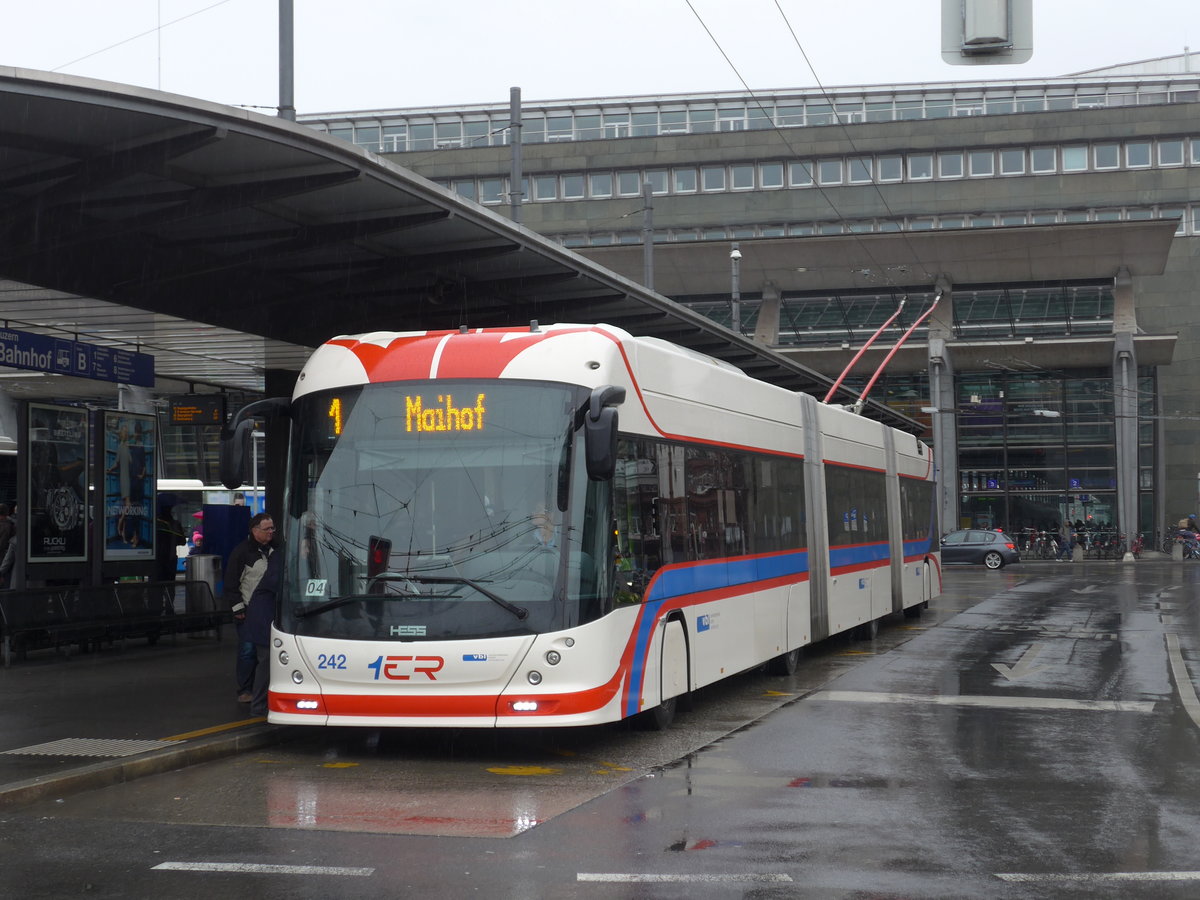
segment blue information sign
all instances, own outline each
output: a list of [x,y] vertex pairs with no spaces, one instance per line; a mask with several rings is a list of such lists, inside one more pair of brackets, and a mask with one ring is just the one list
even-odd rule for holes
[[146,387],[154,387],[154,358],[150,354],[84,343],[68,339],[10,329],[0,329],[0,365]]

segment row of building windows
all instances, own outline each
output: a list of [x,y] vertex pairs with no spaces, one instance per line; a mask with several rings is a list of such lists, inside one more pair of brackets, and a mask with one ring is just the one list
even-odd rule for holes
[[[677,97],[654,103],[627,97],[583,107],[538,105],[522,113],[521,143],[539,143],[820,126],[1166,104],[1200,101],[1200,82],[1192,79],[1153,84],[1127,82],[981,86],[919,90],[877,89],[868,93],[843,89],[765,95],[729,95],[729,99]],[[508,106],[494,106],[467,112],[410,111],[369,117],[300,117],[305,124],[376,152],[393,153],[508,144],[513,131]]]
[[[812,160],[778,161],[555,174],[533,174],[522,179],[522,197],[532,202],[547,202],[641,196],[646,184],[655,196],[876,184],[938,180],[1062,174],[1200,165],[1200,138],[1167,138],[994,149],[969,149],[824,158]],[[498,176],[440,181],[460,195],[487,205],[509,203],[509,178]]]
[[[655,230],[654,243],[714,241],[857,233],[871,233],[1099,222],[1138,221],[1180,218],[1176,234],[1200,234],[1200,203],[1176,206],[1125,207],[1066,210],[1021,210],[998,213],[981,213],[842,220],[699,228],[667,228]],[[641,231],[597,231],[586,234],[547,235],[570,248],[641,244],[644,238]]]
[[[954,290],[952,329],[959,340],[1015,339],[1034,336],[1063,336],[1112,333],[1114,302],[1111,284],[977,290]],[[932,303],[932,294],[906,291],[871,294],[841,294],[782,298],[780,303],[778,344],[787,346],[857,344],[871,335],[895,312],[901,295],[909,297],[903,314],[892,326],[893,337],[902,334]],[[726,327],[731,327],[731,310],[728,300],[688,302],[691,309]],[[740,308],[740,325],[747,333],[754,333],[760,300],[747,295]],[[913,337],[925,340],[928,330],[927,324],[917,329]]]

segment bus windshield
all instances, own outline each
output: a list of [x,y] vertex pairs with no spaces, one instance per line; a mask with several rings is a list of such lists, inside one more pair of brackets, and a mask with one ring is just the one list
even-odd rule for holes
[[280,624],[296,634],[367,640],[440,640],[536,633],[561,629],[600,616],[611,592],[609,484],[589,482],[584,467],[578,411],[587,399],[587,389],[543,382],[441,381],[370,384],[305,395],[294,402],[287,512],[282,526],[287,566],[281,587]]

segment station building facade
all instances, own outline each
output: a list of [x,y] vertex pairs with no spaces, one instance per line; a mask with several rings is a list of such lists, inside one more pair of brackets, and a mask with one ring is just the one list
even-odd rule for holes
[[[940,463],[943,529],[966,525],[1043,530],[1071,520],[1152,536],[1172,520],[1196,511],[1200,432],[1200,324],[1195,293],[1200,267],[1200,76],[1186,54],[1058,78],[572,100],[513,104],[312,114],[299,121],[377,152],[467,198],[515,215],[525,226],[834,377],[899,308],[899,313],[832,402],[851,402],[887,359],[872,395],[925,424]],[[885,354],[919,320],[901,350]]]

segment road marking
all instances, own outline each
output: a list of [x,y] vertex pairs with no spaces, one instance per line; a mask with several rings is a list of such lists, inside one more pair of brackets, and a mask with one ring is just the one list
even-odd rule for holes
[[558,769],[539,766],[507,766],[505,767],[489,767],[486,771],[498,775],[521,776],[528,776],[551,775],[561,774],[562,770]]
[[1075,874],[1055,873],[996,873],[996,877],[1006,881],[1030,883],[1040,882],[1063,883],[1104,883],[1127,882],[1188,881],[1200,881],[1200,872],[1193,871],[1171,872],[1151,872],[1086,873]]
[[577,882],[631,883],[737,883],[742,882],[765,883],[792,883],[791,877],[785,874],[717,874],[713,875],[691,874],[652,874],[648,873],[634,874],[624,873],[577,873]]
[[1041,671],[1046,667],[1034,665],[1034,661],[1044,648],[1044,643],[1033,643],[1015,665],[1010,666],[1003,664],[992,664],[993,668],[1009,680],[1014,680]]
[[164,738],[161,740],[168,741],[182,741],[262,723],[266,721],[266,717],[255,717],[247,719],[215,726]]
[[869,703],[903,703],[1023,709],[1042,709],[1137,712],[1144,713],[1152,712],[1155,706],[1154,701],[1126,701],[1080,700],[1061,698],[965,695],[947,696],[884,692],[862,692],[829,690],[816,692],[810,696],[809,700],[822,700]]
[[373,875],[374,868],[358,867],[333,867],[215,862],[165,862],[152,867],[152,870],[206,872],[224,872],[270,874],[357,876],[361,877]]
[[161,741],[152,740],[74,738],[66,738],[50,742],[17,749],[0,751],[4,754],[19,755],[108,757],[126,757],[171,746],[178,741],[169,738]]
[[1182,703],[1193,723],[1200,727],[1200,703],[1182,657],[1178,635],[1173,633],[1165,634],[1171,671]]

